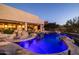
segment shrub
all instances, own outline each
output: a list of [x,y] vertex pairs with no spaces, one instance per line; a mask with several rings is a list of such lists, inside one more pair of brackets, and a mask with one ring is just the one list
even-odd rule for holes
[[11,34],[15,31],[12,29],[11,29],[7,28],[9,29],[4,29],[3,32],[5,34]]

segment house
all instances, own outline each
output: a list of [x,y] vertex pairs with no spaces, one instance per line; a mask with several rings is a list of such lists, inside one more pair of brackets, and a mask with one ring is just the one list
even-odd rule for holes
[[39,18],[38,16],[30,14],[30,13],[17,9],[13,7],[9,6],[5,4],[0,4],[0,29],[4,29],[8,28],[15,29],[25,29],[27,31],[31,30],[30,31],[34,30],[35,31],[39,31],[37,30],[43,31],[44,27],[43,28],[44,24],[44,21]]

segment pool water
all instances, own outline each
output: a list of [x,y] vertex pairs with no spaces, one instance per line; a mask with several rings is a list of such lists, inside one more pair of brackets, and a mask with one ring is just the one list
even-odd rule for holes
[[39,54],[50,54],[62,52],[68,49],[68,46],[64,43],[65,42],[59,39],[60,35],[61,34],[54,33],[50,33],[48,34],[43,34],[45,35],[41,37],[39,36],[38,36],[31,40],[19,42],[17,44],[26,49],[27,49],[32,52]]

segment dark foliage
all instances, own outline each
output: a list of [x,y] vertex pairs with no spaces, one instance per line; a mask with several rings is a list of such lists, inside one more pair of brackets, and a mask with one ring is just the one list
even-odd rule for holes
[[49,23],[44,25],[45,30],[52,31],[57,28],[59,27],[59,25],[55,23]]
[[79,33],[79,17],[75,17],[75,18],[68,20],[64,26],[66,27],[67,32],[74,33]]

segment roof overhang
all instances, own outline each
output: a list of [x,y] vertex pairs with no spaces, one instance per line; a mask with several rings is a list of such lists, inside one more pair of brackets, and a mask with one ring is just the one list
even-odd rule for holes
[[4,4],[0,4],[0,19],[10,20],[14,21],[18,21],[31,23],[42,24],[44,24],[44,21],[42,20],[37,16],[31,14],[23,11],[15,8],[13,7],[8,6]]

